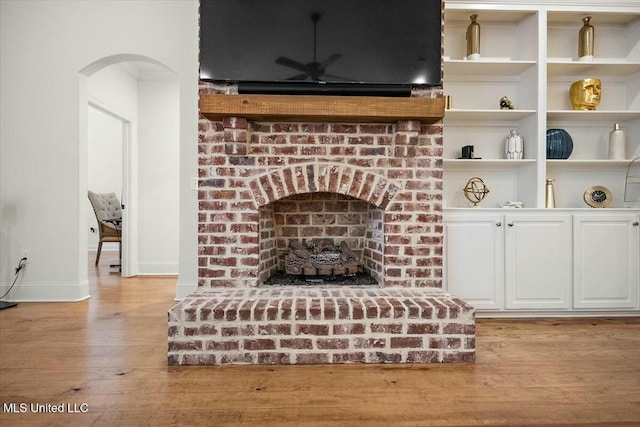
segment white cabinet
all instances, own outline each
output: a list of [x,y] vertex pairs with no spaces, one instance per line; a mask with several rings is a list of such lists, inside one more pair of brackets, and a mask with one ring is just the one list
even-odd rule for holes
[[487,313],[494,316],[540,315],[613,314],[640,315],[640,209],[583,209],[577,210],[555,209],[533,209],[496,210],[482,209],[457,210],[446,209],[444,217],[444,280],[447,291],[476,307],[480,315]]
[[594,215],[576,215],[574,221],[574,244],[575,248],[574,273],[575,279],[574,308],[638,308],[640,249],[640,236],[639,215],[632,213],[625,214]]
[[480,310],[529,309],[565,309],[571,307],[572,246],[571,241],[571,215],[479,213],[470,212],[446,214],[444,227],[445,241],[445,283],[449,292],[465,300]]
[[505,263],[506,309],[566,309],[571,307],[572,275],[572,265],[571,216],[566,214],[548,215],[525,214],[527,215],[505,215]]
[[448,291],[468,302],[478,309],[487,309],[496,310],[504,307],[504,267],[503,244],[503,224],[502,215],[488,213],[475,215],[458,214],[448,215],[444,225],[445,251],[445,281],[448,285]]

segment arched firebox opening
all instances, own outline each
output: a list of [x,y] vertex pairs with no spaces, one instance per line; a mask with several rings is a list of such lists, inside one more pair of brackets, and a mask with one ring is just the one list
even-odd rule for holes
[[265,205],[259,209],[259,276],[261,285],[307,285],[322,284],[343,285],[384,285],[384,210],[370,203],[348,195],[326,192],[316,192],[290,196]]

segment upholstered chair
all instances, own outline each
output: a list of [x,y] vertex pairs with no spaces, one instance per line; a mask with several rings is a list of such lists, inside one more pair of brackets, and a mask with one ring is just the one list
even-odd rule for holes
[[117,242],[119,245],[119,256],[121,257],[122,246],[121,242],[122,228],[122,214],[121,205],[115,193],[95,193],[88,190],[88,197],[94,211],[98,223],[99,239],[95,264],[98,265],[101,253],[103,242]]

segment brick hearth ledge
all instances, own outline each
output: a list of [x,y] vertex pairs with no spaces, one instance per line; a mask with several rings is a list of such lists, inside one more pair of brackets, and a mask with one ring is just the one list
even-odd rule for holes
[[169,312],[169,342],[168,361],[170,365],[277,364],[380,363],[475,362],[475,309],[465,302],[437,288],[375,288],[305,287],[266,287],[247,289],[208,289],[197,291],[173,307]]

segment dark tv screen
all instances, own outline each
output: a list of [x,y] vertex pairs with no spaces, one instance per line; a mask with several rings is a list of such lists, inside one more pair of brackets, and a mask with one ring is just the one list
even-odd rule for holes
[[200,0],[200,79],[210,81],[313,84],[388,85],[441,85],[441,2],[437,0]]

